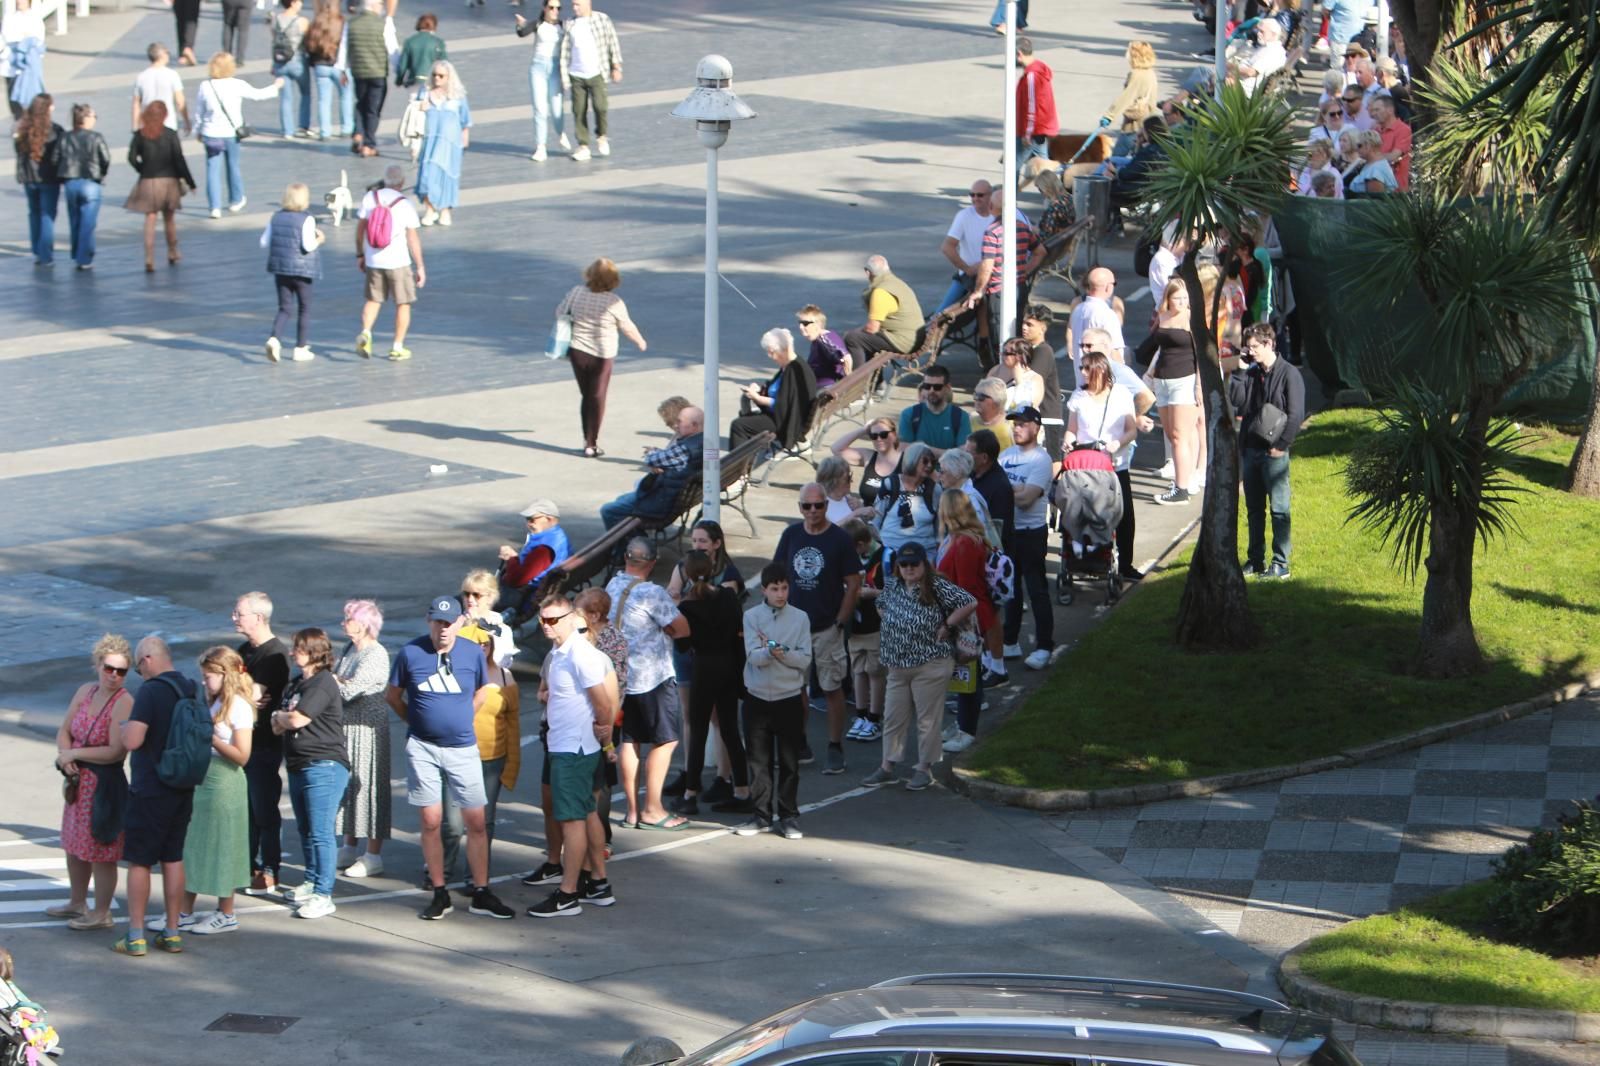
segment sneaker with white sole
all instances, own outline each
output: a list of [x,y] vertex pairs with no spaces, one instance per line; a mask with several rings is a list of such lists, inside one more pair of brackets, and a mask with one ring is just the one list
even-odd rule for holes
[[547,160],[548,156],[545,146],[542,145],[537,147],[535,151],[529,157],[531,161],[538,162],[543,162]]
[[536,918],[548,918],[578,916],[582,913],[581,897],[576,893],[568,894],[558,889],[544,900],[527,908],[528,916]]
[[383,860],[380,855],[367,853],[358,858],[343,871],[345,877],[373,877],[380,876],[384,870]]
[[521,879],[521,884],[529,886],[558,882],[563,877],[563,868],[561,864],[545,861],[538,869]]
[[844,751],[841,744],[829,743],[826,753],[826,759],[824,767],[821,772],[825,775],[836,775],[844,773],[847,767]]
[[1020,658],[1023,654],[1022,649],[1019,643],[1012,643],[1003,645],[1003,657],[1007,659],[1016,658]]
[[300,904],[308,901],[315,892],[314,885],[308,881],[292,887],[282,887],[281,892],[282,898],[292,904]]
[[571,140],[564,132],[559,135],[558,142],[558,147],[565,152],[570,152],[572,149]]
[[918,791],[927,789],[932,785],[933,780],[928,770],[916,770],[905,786],[908,791]]
[[607,137],[602,136],[597,137],[596,146],[597,154],[603,157],[608,157],[611,153],[609,142]]
[[1049,665],[1051,654],[1049,649],[1037,648],[1024,659],[1025,664],[1029,669],[1040,670]]
[[[145,925],[145,929],[150,931],[161,932],[165,931],[166,925],[166,916],[164,911],[159,911],[148,916]],[[195,924],[195,914],[180,912],[179,932],[189,932]]]
[[1158,470],[1158,477],[1171,481],[1175,474],[1175,465],[1173,461],[1168,458]]
[[896,783],[898,778],[893,768],[885,768],[881,766],[860,782],[863,787],[878,787]]
[[269,337],[265,343],[265,352],[267,357],[271,362],[276,363],[280,362],[281,354],[281,342],[275,337]]
[[248,198],[243,196],[235,203],[229,204],[227,210],[231,213],[237,214],[244,209],[248,202]]
[[470,914],[504,920],[514,919],[514,911],[508,907],[487,887],[479,887],[474,892],[468,909]]
[[451,208],[445,208],[439,212],[438,225],[445,227],[449,227],[453,225],[453,214]]
[[363,330],[358,335],[355,346],[358,354],[364,358],[370,358],[372,354],[372,337],[371,332],[367,330]]
[[428,905],[418,915],[421,920],[439,920],[452,913],[454,908],[448,889],[442,886],[433,889],[433,895]]
[[191,928],[186,931],[196,935],[213,935],[233,931],[239,929],[239,923],[235,916],[216,911],[194,922]]
[[957,730],[954,736],[946,740],[941,747],[947,753],[960,753],[970,748],[975,741],[974,735]]
[[341,845],[338,851],[336,859],[336,869],[344,870],[365,854],[364,846],[358,845]]
[[858,716],[853,719],[851,724],[845,735],[845,739],[854,740],[859,740],[861,731],[866,721],[865,716]]
[[1190,493],[1183,489],[1174,487],[1166,492],[1153,497],[1154,504],[1165,506],[1187,506],[1190,501]]
[[440,217],[439,213],[430,205],[423,210],[419,220],[421,225],[425,227],[430,227],[436,224]]
[[298,362],[308,362],[315,359],[315,354],[308,346],[297,346],[292,350],[291,361]]
[[294,917],[302,919],[317,919],[329,916],[335,913],[337,908],[330,896],[318,894],[313,894],[295,910]]
[[572,153],[571,158],[575,161],[588,161],[591,157],[589,146],[580,144]]
[[603,907],[608,907],[613,905],[617,902],[608,879],[594,880],[585,878],[579,888],[579,894],[583,903]]
[[861,734],[857,739],[866,742],[876,741],[882,738],[882,727],[880,722],[867,719]]
[[221,209],[213,208],[209,212],[209,217],[214,220],[222,218],[222,213]]
[[787,818],[779,820],[778,833],[786,840],[798,840],[803,839],[803,833],[798,825],[798,820],[794,818]]

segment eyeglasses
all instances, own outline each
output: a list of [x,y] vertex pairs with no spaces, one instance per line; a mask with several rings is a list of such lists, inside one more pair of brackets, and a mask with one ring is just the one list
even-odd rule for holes
[[570,611],[554,616],[540,614],[540,624],[546,626],[555,626],[560,620],[575,612]]
[[825,510],[827,505],[826,501],[818,502],[811,502],[801,501],[798,506],[802,511]]
[[888,440],[893,434],[889,431],[877,431],[868,433],[869,438],[875,441],[882,440]]
[[1324,117],[1343,117],[1343,111],[1339,109],[1323,112]]
[[116,667],[105,664],[102,664],[101,669],[105,672],[113,674],[120,677],[125,677],[129,672],[129,667]]

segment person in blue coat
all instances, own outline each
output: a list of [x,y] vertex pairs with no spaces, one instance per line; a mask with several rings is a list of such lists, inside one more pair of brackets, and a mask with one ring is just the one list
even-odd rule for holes
[[432,65],[427,86],[420,87],[417,96],[426,115],[426,128],[418,161],[419,173],[416,190],[424,206],[420,221],[423,226],[452,224],[452,209],[458,203],[462,157],[470,139],[471,116],[465,89],[453,64],[441,59]]

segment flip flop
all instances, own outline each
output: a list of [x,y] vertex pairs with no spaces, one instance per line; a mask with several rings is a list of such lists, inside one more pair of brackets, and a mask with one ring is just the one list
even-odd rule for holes
[[619,826],[624,829],[634,829],[639,828],[639,823],[636,821],[631,821],[624,817],[624,819],[619,822]]
[[682,831],[690,825],[689,820],[685,818],[678,818],[676,824],[667,824],[673,821],[675,816],[669,815],[656,822],[645,822],[641,820],[636,827],[641,830],[672,832]]

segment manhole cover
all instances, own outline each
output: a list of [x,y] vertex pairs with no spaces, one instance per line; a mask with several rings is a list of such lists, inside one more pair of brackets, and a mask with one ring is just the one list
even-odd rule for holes
[[217,1019],[204,1028],[209,1031],[256,1034],[261,1035],[279,1035],[300,1019],[296,1017],[232,1013],[227,1013]]

